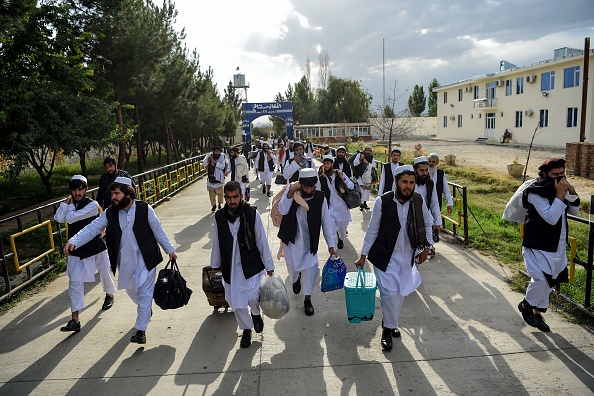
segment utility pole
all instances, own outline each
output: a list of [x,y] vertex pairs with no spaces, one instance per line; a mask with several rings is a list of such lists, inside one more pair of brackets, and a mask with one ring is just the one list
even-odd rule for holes
[[588,82],[589,64],[590,48],[590,38],[586,36],[585,40],[584,53],[584,62],[582,76],[583,76],[582,91],[582,102],[581,106],[580,127],[580,142],[585,142],[586,138],[585,128],[586,126],[586,112],[587,104]]

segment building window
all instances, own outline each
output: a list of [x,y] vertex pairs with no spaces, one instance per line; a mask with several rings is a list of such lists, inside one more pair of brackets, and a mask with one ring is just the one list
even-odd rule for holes
[[540,112],[540,117],[539,126],[542,127],[548,127],[548,109],[541,109]]
[[512,80],[510,79],[511,80],[506,80],[506,96],[511,96],[512,94]]
[[447,126],[447,116],[444,116],[443,119],[443,127],[446,128]]
[[572,107],[574,108],[568,108],[567,111],[567,127],[577,127],[577,107]]
[[564,69],[564,88],[576,87],[579,86],[580,70],[580,66],[575,66],[577,67],[572,67]]
[[474,99],[479,99],[479,86],[476,86],[475,84],[474,89]]
[[458,126],[459,128],[462,127],[462,115],[458,115],[457,120]]
[[516,111],[515,116],[515,127],[517,128],[521,128],[523,124],[523,112],[521,111]]
[[545,91],[552,90],[554,89],[555,77],[555,71],[550,71],[552,72],[548,72],[542,73],[541,78],[541,91]]
[[447,92],[444,92],[444,99],[443,103],[447,103]]
[[461,102],[463,98],[463,91],[464,90],[460,89],[458,91],[458,101]]
[[524,91],[524,77],[518,77],[516,80],[516,94],[522,94]]

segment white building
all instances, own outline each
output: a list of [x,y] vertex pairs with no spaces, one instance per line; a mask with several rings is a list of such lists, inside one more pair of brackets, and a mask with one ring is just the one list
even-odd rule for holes
[[[500,71],[445,85],[435,89],[438,94],[437,115],[437,137],[442,138],[451,138],[465,140],[474,140],[478,138],[499,141],[505,130],[512,132],[512,142],[529,144],[538,125],[539,129],[534,140],[535,145],[565,148],[566,143],[579,141],[582,97],[584,60],[583,51],[569,48],[562,48],[554,51],[554,58],[529,65],[518,67],[502,60]],[[594,49],[589,52],[589,79],[586,114],[586,142],[594,142],[592,118],[594,109]]]

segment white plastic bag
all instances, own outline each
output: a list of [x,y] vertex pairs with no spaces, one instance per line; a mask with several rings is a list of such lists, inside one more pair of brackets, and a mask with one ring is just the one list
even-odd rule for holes
[[272,319],[279,319],[289,312],[290,306],[288,294],[283,281],[278,275],[273,276],[266,276],[261,285],[260,296],[260,305],[263,312],[266,316]]
[[507,204],[504,211],[502,218],[508,221],[513,222],[520,223],[518,224],[524,223],[526,214],[527,214],[527,209],[523,207],[522,200],[523,193],[525,189],[536,181],[536,179],[532,179],[523,183],[517,190],[510,199]]

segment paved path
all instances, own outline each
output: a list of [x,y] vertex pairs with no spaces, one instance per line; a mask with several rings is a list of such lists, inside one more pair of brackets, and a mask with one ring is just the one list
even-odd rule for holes
[[[505,282],[506,268],[459,245],[439,244],[437,256],[420,267],[424,282],[418,290],[406,299],[401,317],[402,335],[391,352],[383,352],[379,344],[381,312],[378,298],[376,302],[376,317],[370,322],[350,325],[346,318],[343,290],[313,296],[316,315],[307,318],[303,313],[302,297],[291,294],[292,310],[281,320],[265,319],[264,333],[254,336],[252,348],[239,349],[239,333],[232,313],[213,313],[201,289],[201,268],[209,262],[213,219],[204,181],[199,181],[155,209],[178,251],[180,268],[194,291],[189,306],[173,311],[162,311],[156,306],[144,346],[128,343],[135,318],[135,307],[123,291],[117,291],[114,308],[105,312],[100,310],[103,298],[100,283],[88,284],[86,297],[87,309],[81,313],[82,332],[68,335],[58,330],[69,320],[68,279],[65,274],[0,318],[0,395],[231,395],[309,395],[332,394],[386,395],[399,394],[437,395],[449,394],[468,395],[591,395],[594,391],[594,335],[587,329],[568,322],[554,312],[546,313],[547,320],[553,331],[547,335],[525,325],[516,307],[523,295],[511,291]],[[341,256],[350,267],[357,256],[371,212],[352,210],[354,220]],[[269,198],[254,190],[252,203],[257,205],[267,225],[270,245],[275,253],[278,242],[268,216]],[[278,262],[277,273],[287,280],[285,262]],[[322,241],[320,251],[327,249]]]

